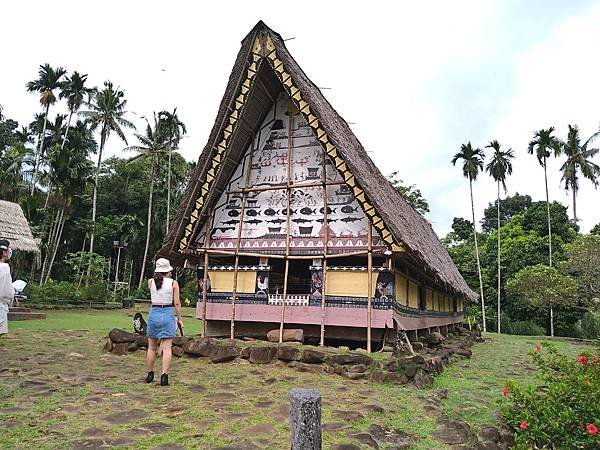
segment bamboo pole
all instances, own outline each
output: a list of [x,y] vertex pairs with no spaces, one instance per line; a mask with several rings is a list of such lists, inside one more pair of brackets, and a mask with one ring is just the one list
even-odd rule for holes
[[327,263],[328,241],[328,202],[327,187],[326,164],[326,160],[327,156],[324,149],[321,149],[322,153],[322,183],[323,205],[323,249],[322,272],[323,281],[322,282],[321,309],[320,338],[320,346],[325,346],[325,317],[326,295]]
[[291,110],[288,120],[288,143],[287,166],[287,189],[286,228],[285,270],[284,277],[283,298],[281,310],[280,330],[279,337],[279,343],[283,343],[283,335],[285,316],[285,310],[287,295],[289,269],[290,243],[291,221],[291,216],[290,212],[291,206],[291,174],[292,152],[292,136],[293,118]]
[[[287,184],[279,183],[281,184],[274,184],[266,186],[257,186],[240,189],[234,189],[224,192],[227,194],[242,194],[245,192],[260,192],[274,190],[279,190],[287,188]],[[290,187],[295,188],[320,187],[324,184],[328,186],[337,185],[342,185],[347,183],[342,180],[330,180],[332,181],[318,182],[310,182],[290,183]]]
[[[201,336],[204,337],[206,336],[206,317],[207,305],[208,283],[208,277],[209,255],[207,250],[204,254],[203,284],[202,301],[202,331]],[[205,239],[205,250],[209,249],[210,245],[210,241],[212,221],[212,212],[209,207],[207,217],[207,229]]]
[[[235,255],[234,274],[232,294],[232,308],[231,313],[230,336],[231,340],[235,338],[235,315],[237,291],[237,286],[239,267],[239,248],[240,248],[242,232],[244,223],[244,216],[248,193],[244,192],[242,195],[242,199],[240,211],[240,219],[238,232],[236,242]],[[257,137],[253,135],[251,143],[249,161],[245,181],[245,187],[248,187],[252,166],[252,162],[255,149],[253,148]]]
[[367,257],[368,259],[367,278],[368,286],[367,309],[367,352],[371,354],[371,336],[372,314],[372,247],[372,227],[370,221],[368,224],[368,253]]

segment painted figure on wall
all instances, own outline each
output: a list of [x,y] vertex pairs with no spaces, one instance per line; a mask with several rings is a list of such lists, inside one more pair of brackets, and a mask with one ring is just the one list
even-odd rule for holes
[[268,297],[269,287],[269,279],[268,272],[267,271],[263,272],[258,272],[256,279],[256,284],[255,297]]
[[313,270],[311,277],[311,296],[316,297],[322,297],[323,287],[323,274],[322,270]]
[[390,272],[384,271],[378,274],[376,282],[376,286],[374,296],[375,299],[386,300],[394,298],[394,274]]

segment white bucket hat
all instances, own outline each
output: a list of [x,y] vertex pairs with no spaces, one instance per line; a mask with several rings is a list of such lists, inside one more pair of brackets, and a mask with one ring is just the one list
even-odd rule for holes
[[165,258],[158,258],[160,259],[156,260],[155,266],[155,270],[153,271],[160,273],[167,273],[172,271],[173,269],[170,264],[169,260]]

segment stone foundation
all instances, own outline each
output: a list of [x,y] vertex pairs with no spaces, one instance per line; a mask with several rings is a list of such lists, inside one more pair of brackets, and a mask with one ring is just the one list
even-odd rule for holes
[[[475,342],[482,340],[479,332],[467,330],[459,325],[451,327],[435,327],[437,331],[421,333],[418,340],[411,342],[415,353],[411,355],[408,347],[396,348],[390,353],[379,353],[370,355],[363,351],[346,351],[337,348],[305,346],[295,342],[276,344],[265,341],[249,341],[193,337],[177,337],[173,339],[173,355],[177,357],[202,358],[210,359],[212,363],[232,362],[256,364],[267,364],[278,363],[303,372],[324,373],[341,376],[350,380],[368,380],[378,383],[385,382],[399,384],[413,383],[419,388],[432,386],[433,376],[442,372],[451,357],[456,356],[470,358],[471,354],[470,346]],[[119,355],[146,348],[148,344],[147,338],[119,329],[112,329],[108,335],[104,350]]]

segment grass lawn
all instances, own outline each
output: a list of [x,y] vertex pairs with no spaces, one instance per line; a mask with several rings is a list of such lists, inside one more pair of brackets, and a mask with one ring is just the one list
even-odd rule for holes
[[[442,449],[447,448],[432,436],[439,416],[464,419],[476,431],[482,424],[496,424],[498,419],[497,401],[507,380],[536,381],[528,353],[537,344],[548,339],[487,334],[487,342],[474,344],[472,359],[457,359],[436,379],[432,388],[419,391],[411,385],[373,384],[367,381],[350,381],[339,376],[299,372],[280,363],[263,366],[244,363],[213,364],[203,359],[175,358],[170,373],[172,385],[167,388],[143,383],[145,354],[140,351],[121,357],[101,352],[107,330],[114,327],[131,328],[134,310],[110,311],[50,311],[46,321],[10,322],[10,335],[0,338],[0,448],[133,448],[137,449],[254,448],[289,449],[288,391],[294,387],[317,387],[323,394],[324,449],[351,442],[361,448],[369,448],[359,433],[374,425],[388,426],[409,433],[415,437],[414,449]],[[574,355],[587,348],[581,343],[554,340],[560,349]],[[197,334],[200,329],[199,321],[186,318],[186,334]],[[447,397],[436,404],[431,402],[445,388]],[[193,310],[187,309],[184,315],[192,316]]]

